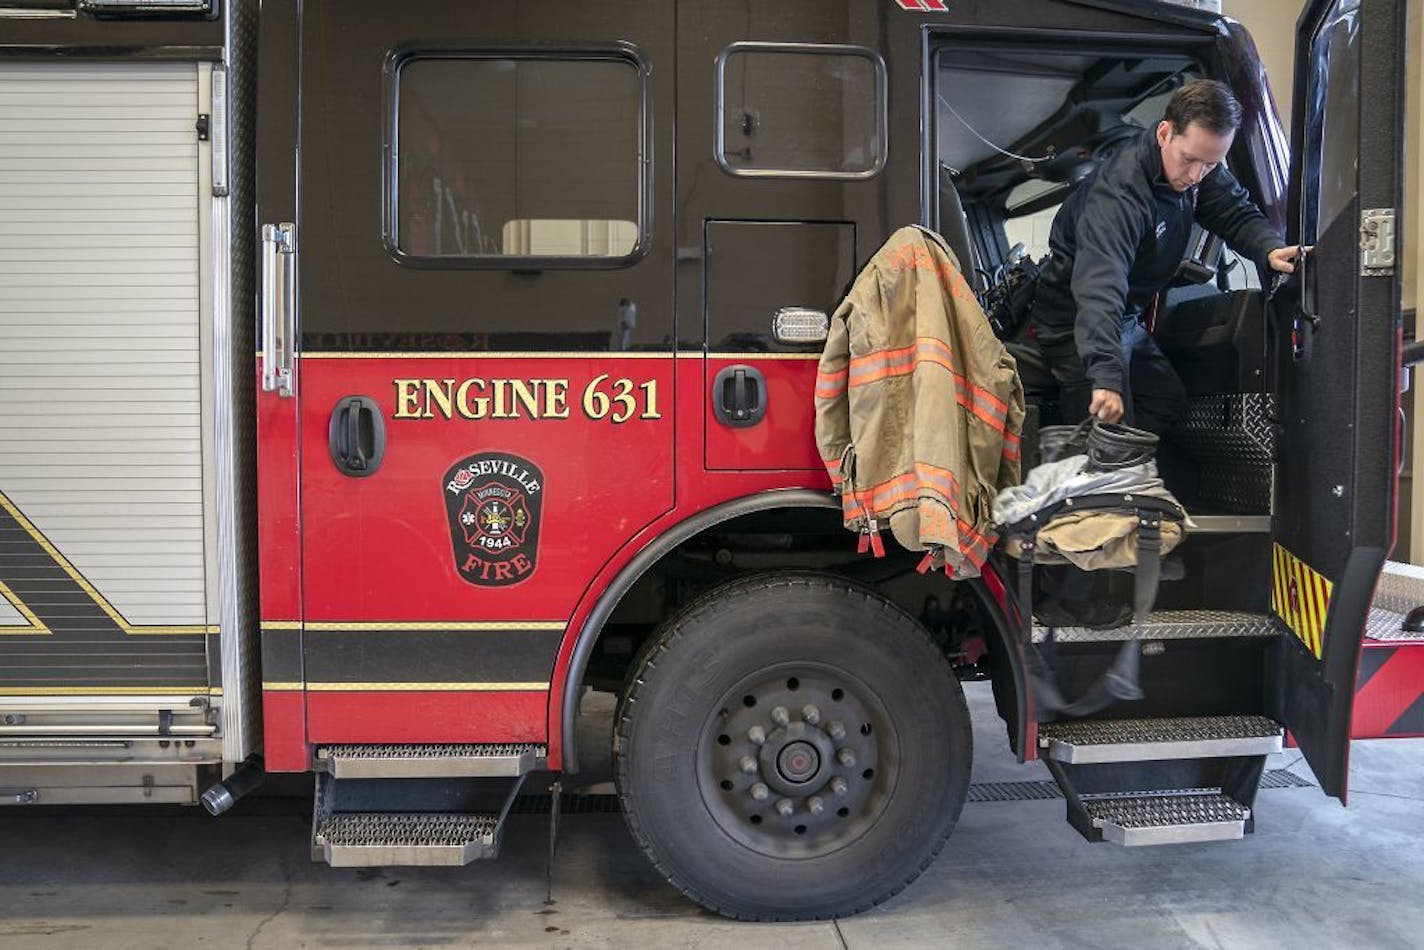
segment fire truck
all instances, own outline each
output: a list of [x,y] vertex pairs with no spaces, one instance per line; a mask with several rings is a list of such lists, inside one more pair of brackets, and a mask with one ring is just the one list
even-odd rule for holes
[[[969,789],[972,735],[961,680],[988,680],[1014,754],[1047,763],[1084,838],[1130,845],[1233,839],[1252,831],[1265,756],[1296,743],[1328,796],[1345,800],[1351,735],[1424,734],[1424,663],[1401,626],[1424,585],[1408,568],[1382,573],[1392,544],[1399,445],[1402,1],[1311,0],[1300,22],[1290,131],[1278,119],[1252,39],[1229,18],[1147,0],[607,0],[425,0],[5,0],[0,6],[0,790],[6,803],[199,802],[220,813],[266,773],[311,773],[315,784],[312,857],[337,865],[459,864],[496,855],[510,803],[530,775],[571,786],[610,746],[621,807],[638,847],[688,897],[730,917],[789,920],[855,913],[897,894],[945,847]],[[1230,82],[1245,108],[1230,167],[1289,242],[1312,246],[1299,278],[1280,283],[1201,233],[1157,309],[1155,333],[1191,396],[1167,481],[1194,519],[1142,634],[1141,698],[1067,721],[1040,708],[1027,658],[1046,650],[1065,693],[1095,681],[1129,632],[1034,627],[1001,552],[972,580],[918,572],[919,552],[858,555],[813,439],[813,392],[826,319],[858,269],[896,228],[916,222],[944,235],[979,291],[1039,244],[1051,212],[1129,134],[1155,125],[1172,90],[1198,76]],[[617,696],[612,734],[579,730],[582,700],[595,692]],[[1107,597],[1132,578],[1100,578]]]

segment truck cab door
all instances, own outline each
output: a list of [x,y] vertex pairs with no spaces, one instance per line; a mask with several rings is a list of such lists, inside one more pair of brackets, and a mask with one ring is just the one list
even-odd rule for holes
[[[286,179],[268,163],[260,211],[272,285],[286,288],[294,363],[272,387],[291,396],[265,416],[264,498],[283,498],[290,509],[284,524],[268,514],[263,563],[298,565],[300,583],[280,608],[263,575],[268,680],[305,701],[287,732],[308,743],[544,742],[549,689],[568,622],[595,575],[630,539],[673,505],[673,258],[669,241],[672,200],[673,8],[662,0],[577,4],[352,1],[264,5],[264,79],[271,87],[263,154],[292,167]],[[266,541],[286,527],[286,548]],[[281,471],[298,486],[275,485]]]
[[1280,432],[1273,538],[1273,612],[1289,635],[1282,637],[1275,694],[1280,719],[1295,737],[1326,793],[1344,800],[1347,785],[1349,733],[1358,660],[1367,611],[1380,570],[1393,542],[1398,424],[1400,317],[1396,210],[1401,204],[1403,3],[1398,0],[1314,0],[1298,24],[1293,126],[1291,242],[1313,247],[1298,275],[1298,286],[1274,294],[1271,350]]

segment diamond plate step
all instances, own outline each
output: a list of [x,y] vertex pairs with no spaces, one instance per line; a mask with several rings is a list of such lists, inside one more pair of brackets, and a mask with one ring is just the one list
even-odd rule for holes
[[1379,577],[1372,606],[1403,615],[1418,606],[1424,605],[1424,566],[1387,561]]
[[1366,638],[1381,641],[1417,641],[1424,640],[1424,632],[1406,631],[1402,627],[1406,614],[1374,606],[1369,612],[1366,625]]
[[498,851],[501,827],[499,816],[492,814],[433,814],[339,813],[326,817],[314,833],[313,842],[323,853],[326,861],[333,867],[407,866],[460,866],[475,860],[495,857]]
[[316,762],[335,778],[395,778],[516,777],[534,770],[547,754],[544,746],[532,744],[478,745],[474,744],[380,745],[333,744],[317,748]]
[[1039,728],[1039,744],[1046,758],[1073,764],[1146,761],[1264,755],[1283,751],[1283,728],[1273,720],[1258,716],[1212,716],[1206,717],[1067,721],[1041,724]]
[[1218,792],[1195,792],[1191,793],[1133,796],[1117,796],[1084,800],[1083,804],[1095,828],[1101,829],[1104,840],[1128,846],[1141,846],[1243,839],[1251,812],[1249,808]]
[[[1274,637],[1278,632],[1267,615],[1236,611],[1210,610],[1166,610],[1153,612],[1142,627],[1141,640],[1169,640],[1233,637]],[[1133,637],[1133,625],[1104,630],[1081,627],[1066,627],[1050,628],[1035,623],[1033,631],[1033,642],[1045,642],[1053,629],[1055,641],[1061,643],[1122,641]]]

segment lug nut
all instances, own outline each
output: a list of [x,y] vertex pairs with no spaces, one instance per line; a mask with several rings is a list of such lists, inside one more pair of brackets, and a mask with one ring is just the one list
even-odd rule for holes
[[772,709],[770,715],[773,722],[779,726],[786,726],[789,722],[789,714],[787,709],[783,706],[778,705]]
[[753,774],[757,772],[758,766],[756,759],[749,755],[743,755],[739,761],[739,767],[744,774]]
[[807,704],[802,711],[802,717],[805,722],[813,726],[819,724],[821,716],[819,709],[815,705]]
[[829,785],[832,792],[838,796],[844,796],[847,791],[847,785],[843,779],[838,776],[831,779]]
[[753,726],[748,730],[747,737],[749,741],[758,746],[763,744],[766,739],[766,734],[764,729],[760,726]]
[[769,789],[767,785],[763,783],[756,783],[751,786],[749,790],[751,795],[755,801],[764,802],[769,796]]
[[819,816],[824,810],[824,800],[818,796],[813,796],[807,800],[807,810],[814,816]]
[[791,816],[794,810],[794,805],[791,800],[783,798],[778,801],[775,806],[777,812],[783,817],[787,817]]
[[847,748],[841,748],[837,754],[837,760],[842,766],[849,767],[853,767],[856,763],[856,759],[853,751]]
[[837,720],[832,720],[826,727],[826,731],[832,739],[838,741],[843,739],[846,735],[846,731],[843,723]]

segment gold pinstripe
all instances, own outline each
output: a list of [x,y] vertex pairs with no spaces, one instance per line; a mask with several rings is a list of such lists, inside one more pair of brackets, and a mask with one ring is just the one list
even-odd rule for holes
[[189,697],[209,694],[209,686],[85,686],[63,687],[0,687],[0,696],[42,696],[61,695],[65,696],[86,695],[142,695],[159,697],[174,696]]
[[33,524],[10,500],[4,493],[0,491],[0,505],[47,554],[126,635],[193,635],[216,634],[219,630],[218,625],[134,625],[122,616],[107,600]]
[[710,352],[706,354],[708,359],[724,359],[741,361],[775,361],[816,362],[820,360],[821,353],[752,353]]
[[561,621],[539,621],[517,622],[504,621],[490,622],[414,622],[393,621],[389,622],[306,622],[304,630],[318,632],[395,631],[444,631],[492,632],[501,631],[563,631],[567,625]]
[[315,351],[299,353],[302,360],[425,359],[589,359],[608,360],[631,359],[643,360],[672,358],[674,354],[670,352],[555,351],[489,352],[476,351],[344,352]]
[[263,622],[259,625],[263,631],[303,630],[317,632],[351,632],[374,631],[407,632],[432,631],[480,632],[499,632],[564,631],[568,625],[562,621],[494,621],[486,622],[464,621],[435,622],[417,621],[361,622],[319,622],[278,621],[274,622]]
[[27,621],[27,625],[0,625],[0,636],[12,635],[47,636],[52,635],[52,630],[37,617],[32,611],[4,582],[0,580],[0,596],[10,603]]
[[345,352],[317,351],[301,353],[299,358],[309,360],[421,359],[596,359],[613,361],[627,359],[646,360],[669,359],[732,359],[743,361],[785,360],[790,361],[819,361],[820,353],[757,353],[712,351],[708,352],[683,350],[675,352],[654,352],[559,351],[485,352],[475,351]]
[[347,683],[317,682],[305,684],[305,690],[323,692],[350,691],[459,691],[482,692],[547,691],[551,685],[547,682],[355,682]]

